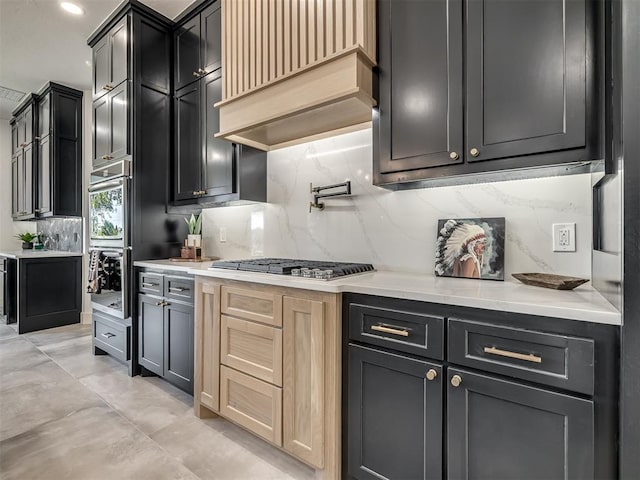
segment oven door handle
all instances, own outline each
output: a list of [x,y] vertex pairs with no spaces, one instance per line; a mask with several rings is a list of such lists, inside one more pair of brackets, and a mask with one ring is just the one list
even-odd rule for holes
[[124,185],[124,178],[119,179],[105,182],[97,184],[91,185],[88,189],[89,192],[96,192],[109,189],[110,188],[118,187]]

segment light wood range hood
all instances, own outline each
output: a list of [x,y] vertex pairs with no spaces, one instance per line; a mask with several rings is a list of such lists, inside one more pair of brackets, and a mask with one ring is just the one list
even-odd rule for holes
[[372,69],[376,60],[375,0],[222,0],[223,29],[223,99],[216,104],[220,113],[220,131],[216,136],[264,150],[271,150],[328,136],[368,127],[375,102],[372,96]]

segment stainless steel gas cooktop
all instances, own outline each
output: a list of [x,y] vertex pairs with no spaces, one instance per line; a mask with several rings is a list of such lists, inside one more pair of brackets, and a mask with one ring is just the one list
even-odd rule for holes
[[302,260],[274,258],[264,258],[262,259],[230,260],[218,261],[213,262],[210,269],[223,269],[274,274],[323,280],[328,280],[345,276],[367,272],[376,270],[371,264]]

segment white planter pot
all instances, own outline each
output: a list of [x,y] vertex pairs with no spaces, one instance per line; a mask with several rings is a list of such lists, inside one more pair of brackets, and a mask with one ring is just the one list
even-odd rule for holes
[[189,234],[187,240],[187,244],[188,246],[192,246],[201,247],[201,238],[202,238],[201,234]]

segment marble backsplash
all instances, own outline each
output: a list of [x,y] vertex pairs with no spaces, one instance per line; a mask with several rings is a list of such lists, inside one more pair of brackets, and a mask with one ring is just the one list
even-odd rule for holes
[[83,223],[82,218],[51,218],[37,221],[37,231],[40,237],[40,241],[44,244],[44,248],[48,250],[56,250],[74,252],[83,252]]
[[[433,273],[438,218],[506,217],[505,279],[515,272],[544,272],[591,277],[591,180],[588,174],[392,192],[371,185],[372,153],[370,129],[275,151],[268,153],[268,203],[203,210],[203,240],[205,254],[230,258],[272,256],[372,263],[377,269],[424,273]],[[324,185],[342,182],[351,179],[353,196],[326,200],[326,210],[309,212],[309,184]],[[552,252],[552,223],[576,222],[577,252]],[[226,229],[227,242],[219,242],[221,227]]]

